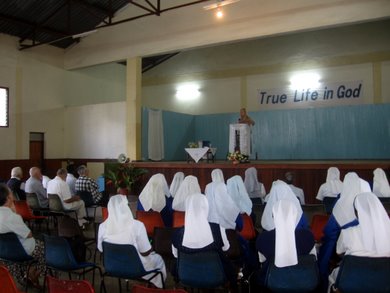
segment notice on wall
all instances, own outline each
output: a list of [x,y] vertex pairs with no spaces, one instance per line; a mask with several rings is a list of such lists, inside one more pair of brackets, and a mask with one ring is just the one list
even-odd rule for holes
[[363,103],[363,81],[350,81],[348,82],[326,83],[322,83],[314,87],[306,87],[294,89],[290,87],[269,89],[258,89],[258,100],[260,105],[267,106],[285,105],[289,107],[294,106],[315,106],[315,104],[323,106],[326,104],[330,106],[341,104],[345,105],[348,104],[359,104]]

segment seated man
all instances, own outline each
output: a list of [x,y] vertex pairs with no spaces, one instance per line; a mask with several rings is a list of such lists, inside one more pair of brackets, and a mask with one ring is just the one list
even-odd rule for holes
[[285,175],[286,182],[299,200],[301,205],[303,205],[305,204],[305,200],[304,193],[303,189],[297,187],[293,185],[294,178],[294,174],[291,172],[287,172]]
[[67,172],[65,169],[62,168],[57,171],[57,176],[53,180],[49,181],[47,189],[47,194],[57,194],[60,198],[62,202],[63,206],[65,210],[72,210],[76,211],[78,220],[80,226],[82,226],[89,221],[84,219],[86,215],[85,205],[83,201],[76,195],[72,196],[69,187],[66,182]]
[[76,171],[75,165],[73,164],[71,164],[67,166],[67,172],[68,172],[67,176],[66,181],[69,186],[70,190],[72,194],[76,194],[76,189],[75,187],[77,178],[75,177]]
[[30,178],[26,181],[25,188],[25,192],[28,193],[34,193],[37,195],[40,207],[45,208],[49,207],[48,206],[48,201],[46,189],[43,187],[41,170],[37,167],[33,167],[29,169]]
[[23,172],[21,168],[19,167],[14,167],[11,171],[11,178],[12,179],[8,180],[7,185],[11,190],[18,200],[25,200],[26,198],[25,192],[24,190],[25,184],[22,180],[23,176]]
[[82,195],[86,197],[85,192],[88,192],[92,198],[83,198],[84,201],[88,202],[85,206],[89,206],[93,204],[97,204],[101,201],[102,197],[102,195],[99,191],[99,187],[96,181],[91,178],[88,177],[89,173],[89,171],[85,165],[81,165],[77,170],[79,177],[76,181],[76,185],[75,186],[77,195],[78,194],[85,193]]

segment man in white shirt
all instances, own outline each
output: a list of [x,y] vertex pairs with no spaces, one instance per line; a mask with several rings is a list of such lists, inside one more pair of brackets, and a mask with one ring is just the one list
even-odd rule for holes
[[57,171],[57,176],[52,180],[48,183],[47,190],[47,194],[57,194],[60,198],[62,202],[63,206],[65,210],[75,210],[77,214],[78,221],[80,226],[84,226],[82,225],[88,222],[84,219],[86,216],[85,204],[80,198],[80,197],[76,195],[72,196],[68,184],[66,183],[67,171],[62,168]]
[[67,166],[67,173],[66,182],[68,185],[70,189],[72,195],[75,195],[76,193],[76,189],[75,187],[77,178],[74,176],[75,170],[75,165],[73,164],[71,164]]
[[305,204],[305,200],[304,193],[303,189],[297,187],[293,185],[294,175],[292,172],[287,172],[285,175],[286,182],[294,193],[300,202],[301,206]]

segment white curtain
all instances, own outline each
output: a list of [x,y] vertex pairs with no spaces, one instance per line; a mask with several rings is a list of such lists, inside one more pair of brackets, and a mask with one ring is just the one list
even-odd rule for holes
[[156,110],[148,109],[148,153],[149,159],[155,161],[161,161],[164,157],[164,142],[163,127],[162,110]]

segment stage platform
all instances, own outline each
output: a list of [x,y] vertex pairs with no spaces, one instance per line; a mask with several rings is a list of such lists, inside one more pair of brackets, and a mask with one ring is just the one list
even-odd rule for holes
[[221,169],[224,174],[225,180],[235,175],[240,175],[244,179],[245,170],[250,167],[255,167],[258,171],[259,179],[265,186],[267,192],[269,192],[272,182],[278,179],[283,179],[286,172],[291,170],[295,175],[295,180],[294,185],[303,189],[305,193],[306,204],[313,204],[318,202],[315,198],[320,185],[326,180],[327,169],[333,166],[338,167],[340,171],[342,180],[346,173],[353,171],[357,173],[360,177],[372,183],[373,170],[379,167],[389,173],[390,165],[390,160],[359,160],[327,161],[321,160],[315,161],[311,160],[291,161],[285,160],[281,161],[273,160],[259,160],[235,165],[228,161],[219,161],[211,162],[201,161],[197,163],[193,162],[180,161],[142,162],[134,162],[135,166],[147,169],[149,172],[142,179],[140,183],[141,188],[145,185],[147,181],[153,174],[160,173],[164,174],[169,185],[176,172],[181,171],[186,175],[193,175],[197,177],[203,193],[205,187],[211,180],[211,171],[217,168]]

